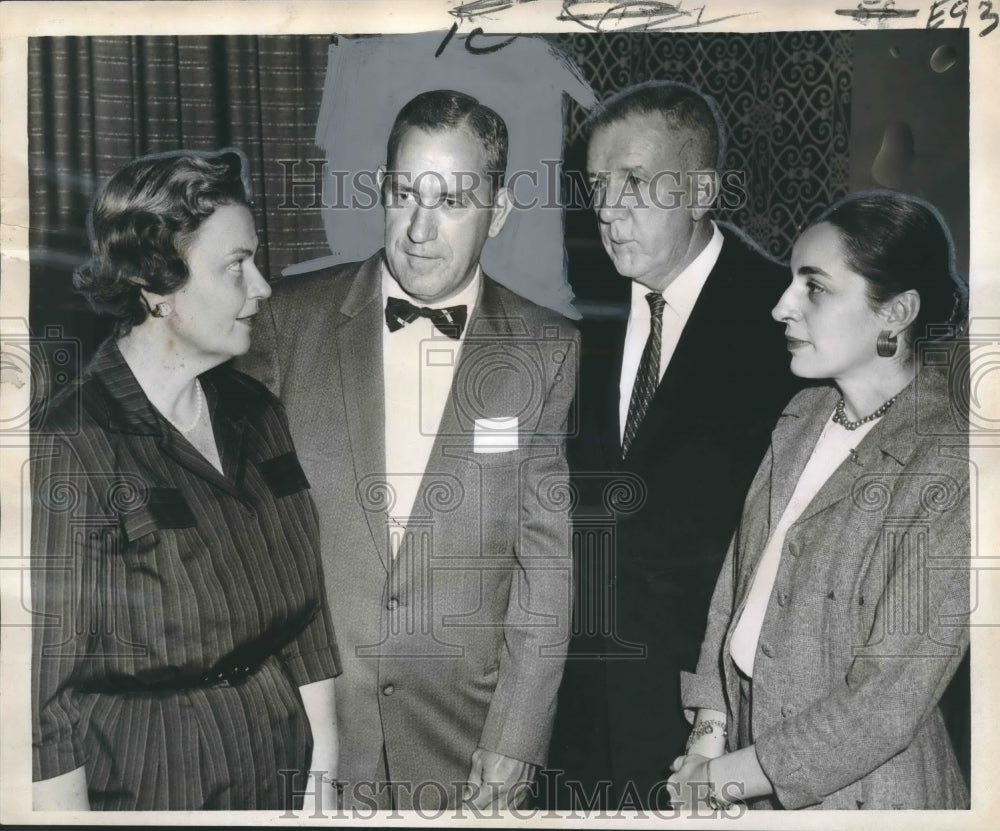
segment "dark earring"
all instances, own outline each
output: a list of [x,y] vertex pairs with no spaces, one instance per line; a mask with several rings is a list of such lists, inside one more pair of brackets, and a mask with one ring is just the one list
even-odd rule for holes
[[898,346],[898,338],[889,330],[882,330],[879,334],[877,339],[876,346],[877,354],[881,357],[889,358],[895,356]]

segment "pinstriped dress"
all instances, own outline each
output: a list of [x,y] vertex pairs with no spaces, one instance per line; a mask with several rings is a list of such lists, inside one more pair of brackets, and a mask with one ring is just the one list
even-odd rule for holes
[[52,402],[36,429],[32,452],[32,596],[35,619],[32,662],[33,779],[47,779],[85,765],[91,807],[96,810],[284,809],[288,804],[293,772],[305,770],[311,756],[311,736],[297,687],[338,674],[336,647],[322,590],[315,509],[289,437],[283,409],[262,385],[223,366],[201,375],[225,476],[216,471],[151,405],[112,340],[102,346],[79,383]]

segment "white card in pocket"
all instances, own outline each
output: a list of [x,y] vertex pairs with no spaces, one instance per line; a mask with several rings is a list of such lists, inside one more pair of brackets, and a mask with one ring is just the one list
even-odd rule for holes
[[518,420],[516,416],[505,418],[475,418],[474,433],[474,453],[499,453],[515,451],[518,447]]

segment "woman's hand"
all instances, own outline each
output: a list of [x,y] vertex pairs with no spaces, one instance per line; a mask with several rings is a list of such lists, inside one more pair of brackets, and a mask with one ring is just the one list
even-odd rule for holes
[[334,696],[334,680],[330,678],[298,687],[313,737],[313,751],[309,767],[310,772],[305,791],[303,810],[307,815],[338,810],[338,793],[336,784],[339,756],[339,749]]
[[673,772],[667,781],[670,786],[673,806],[687,806],[691,809],[703,803],[714,809],[720,809],[734,802],[773,794],[773,787],[761,768],[753,744],[735,751],[712,759],[701,755],[691,753],[676,758],[670,767]]
[[705,801],[711,786],[717,794],[718,790],[710,780],[709,758],[696,753],[690,753],[676,758],[670,765],[671,775],[667,780],[671,797],[671,803],[674,808],[693,810]]

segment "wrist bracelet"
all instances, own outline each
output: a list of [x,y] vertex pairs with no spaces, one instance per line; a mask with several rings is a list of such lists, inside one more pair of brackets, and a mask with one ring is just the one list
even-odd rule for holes
[[724,740],[728,734],[725,723],[721,721],[712,719],[701,719],[695,724],[690,733],[687,742],[685,750],[688,751],[696,740],[704,736],[714,734],[716,726],[721,729],[722,737]]

